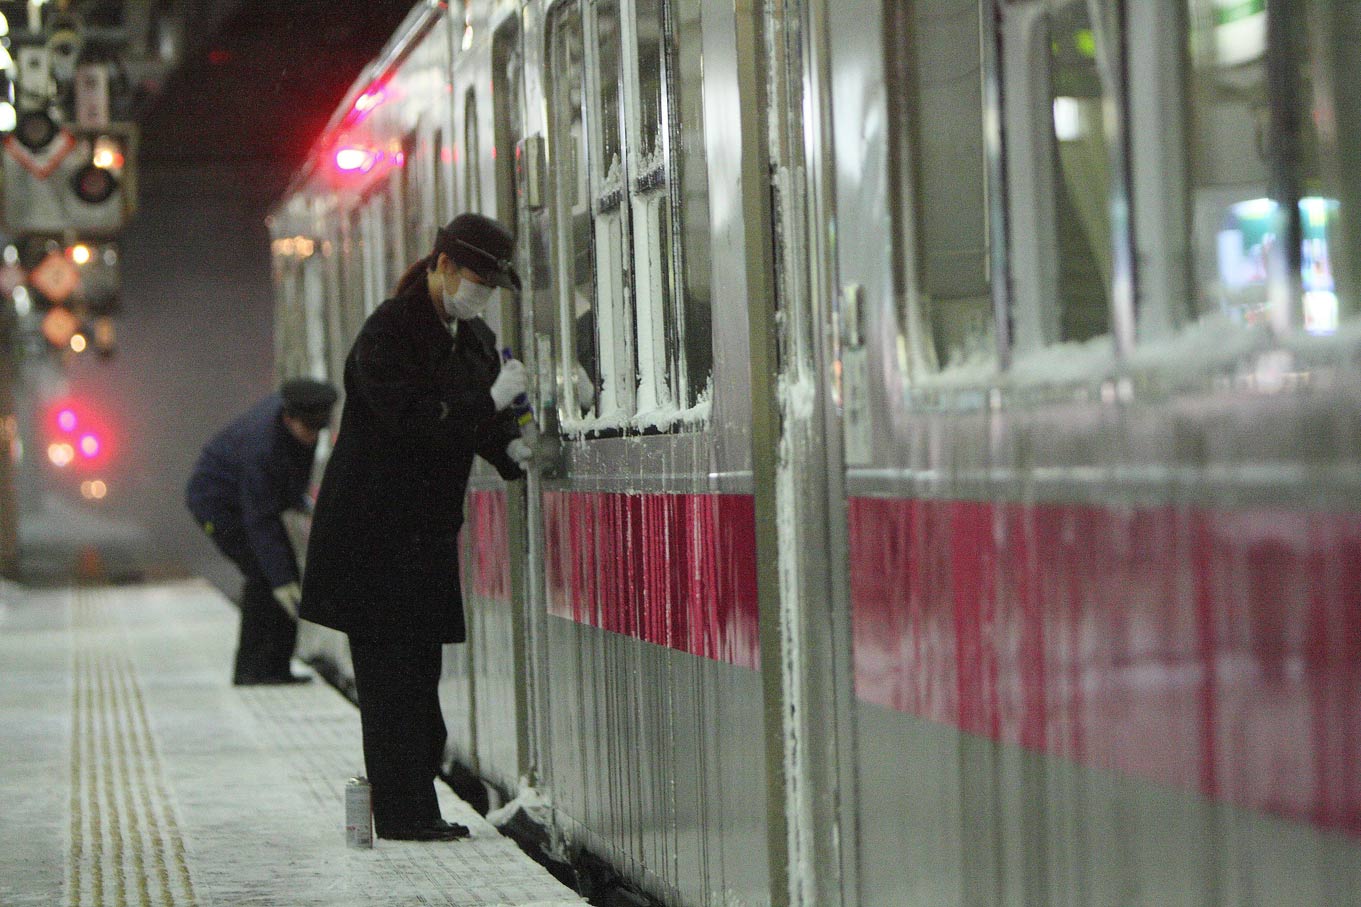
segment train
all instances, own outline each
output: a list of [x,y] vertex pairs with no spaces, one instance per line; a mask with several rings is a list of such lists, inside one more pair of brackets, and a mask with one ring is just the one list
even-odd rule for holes
[[[523,291],[502,294],[486,320],[530,370],[538,455],[528,480],[508,485],[480,463],[470,485],[460,549],[470,640],[447,650],[442,686],[452,759],[508,795],[536,792],[561,849],[604,859],[642,892],[676,907],[979,905],[1361,905],[1361,217],[1361,99],[1345,72],[1361,69],[1361,9],[1345,0],[738,0],[421,1],[353,85],[271,216],[278,375],[339,379],[351,339],[441,225],[463,210],[494,215],[514,230]],[[344,640],[307,627],[299,646],[344,666]]]

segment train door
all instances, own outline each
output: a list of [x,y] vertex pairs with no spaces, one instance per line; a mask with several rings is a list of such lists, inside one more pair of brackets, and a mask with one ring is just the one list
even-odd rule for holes
[[[1046,351],[1069,367],[1113,362],[1115,345],[1132,337],[1132,250],[1126,206],[1109,204],[1125,183],[1122,133],[1102,128],[1121,106],[1122,39],[1109,2],[884,1],[828,6],[828,71],[837,88],[819,147],[836,162],[819,174],[827,198],[816,221],[836,225],[815,322],[824,327],[831,537],[837,611],[847,617],[846,729],[841,780],[859,807],[842,854],[856,905],[1058,903],[1082,886],[1059,826],[1083,819],[1073,781],[1025,751],[1037,730],[1024,723],[1015,744],[1008,721],[1025,721],[1038,690],[1014,662],[1036,644],[1006,588],[1011,520],[1004,500],[1017,493],[996,383],[1011,357]],[[1065,146],[1055,141],[1054,116],[1070,115],[1095,127]],[[1056,30],[1029,27],[1041,19]]]
[[[525,482],[506,483],[483,465],[468,500],[468,521],[474,529],[469,542],[476,554],[470,636],[473,659],[477,761],[481,774],[511,792],[530,774],[527,636],[525,622],[530,607],[526,579],[527,526]],[[508,16],[495,25],[490,41],[475,47],[470,63],[477,73],[476,84],[490,87],[490,98],[470,86],[465,94],[463,131],[467,149],[464,189],[470,208],[497,218],[518,237],[518,213],[514,177],[515,149],[521,138],[521,41],[518,17]],[[522,339],[520,295],[502,289],[499,308],[489,319],[501,347],[522,360],[528,358]],[[516,263],[523,275],[523,257]]]
[[[1261,821],[1201,800],[1198,773],[1216,778],[1217,725],[1167,708],[1191,668],[1138,658],[1133,597],[1103,581],[1097,552],[1134,545],[1134,559],[1159,550],[1126,528],[1134,492],[1099,471],[1130,462],[1121,400],[1137,394],[1129,370],[1189,350],[1139,346],[1202,317],[1202,357],[1234,336],[1231,325],[1260,325],[1288,336],[1339,331],[1333,253],[1348,253],[1329,193],[1356,193],[1330,142],[1313,127],[1350,107],[1326,102],[1302,116],[1301,85],[1331,79],[1339,47],[1331,5],[1081,0],[856,0],[825,6],[826,45],[833,99],[796,132],[808,153],[809,259],[828,276],[807,282],[813,351],[827,337],[826,362],[812,373],[826,385],[831,576],[844,535],[845,604],[850,622],[850,778],[841,781],[860,809],[841,842],[852,904],[1235,903],[1309,874],[1269,868],[1329,863],[1305,829],[1278,825],[1282,843],[1269,842]],[[1327,902],[1345,877],[1329,865],[1297,900]],[[1170,729],[1153,744],[1129,729],[1140,722]],[[1191,619],[1196,602],[1162,612],[1169,621]],[[784,298],[798,303],[800,286],[782,270]],[[1123,710],[1115,724],[1090,700],[1104,694],[1103,707]],[[1304,66],[1307,40],[1327,50]],[[817,172],[817,151],[836,163]]]
[[[765,93],[750,89],[742,110],[761,109],[770,120],[764,134],[765,173],[746,173],[756,193],[768,189],[768,211],[759,196],[747,199],[745,216],[752,234],[750,282],[769,272],[771,285],[751,292],[752,425],[763,664],[767,664],[765,720],[771,903],[797,905],[855,904],[857,804],[845,572],[844,502],[840,448],[840,384],[852,377],[832,360],[823,325],[833,323],[838,300],[836,195],[828,24],[830,3],[794,0],[769,4],[748,54],[765,61]],[[876,225],[853,219],[845,232],[848,243],[873,247]],[[879,53],[860,44],[846,54],[859,67],[872,68]],[[873,16],[872,4],[849,3],[848,18]],[[874,141],[873,118],[867,118],[861,136]],[[857,33],[855,43],[876,32],[871,29]]]
[[[822,744],[808,726],[785,731],[811,742],[802,765],[788,765],[791,889],[806,901],[860,905],[1042,903],[1047,895],[1046,766],[999,746],[995,735],[997,678],[984,540],[1000,530],[984,503],[993,491],[978,483],[994,453],[987,445],[987,387],[1018,336],[1044,331],[1034,344],[1092,344],[1096,356],[1116,331],[1111,312],[1129,312],[1129,223],[1112,223],[1107,200],[1122,182],[1117,137],[1100,136],[1025,170],[1026,186],[1063,188],[1048,233],[1029,233],[1043,247],[1028,271],[1064,285],[1061,308],[1037,291],[1030,310],[1012,307],[1006,213],[1027,208],[1008,196],[1002,134],[1047,150],[1054,88],[1042,84],[1043,102],[1021,102],[1053,48],[1040,38],[1003,44],[1004,29],[1028,7],[1045,7],[1092,46],[1118,52],[1104,4],[864,1],[787,7],[774,52],[773,142],[778,303],[786,309],[777,352],[783,390],[783,462],[775,467],[776,509],[795,530],[778,548],[799,551],[780,588],[798,666],[783,695],[803,705],[804,720],[835,729]],[[1106,110],[1119,103],[1097,69],[1119,73],[1118,62],[1082,58],[1061,92],[1083,109]],[[936,408],[936,388],[967,386],[962,419]],[[825,784],[838,792],[823,802],[806,791]],[[1054,193],[1031,206],[1052,210]],[[1072,256],[1051,254],[1061,240]]]
[[[531,232],[552,242],[550,259],[536,264],[535,329],[545,427],[561,445],[561,457],[542,478],[544,698],[551,700],[540,726],[555,754],[547,780],[564,827],[582,847],[634,869],[646,887],[669,901],[700,904],[764,902],[767,891],[763,738],[731,729],[760,726],[761,685],[754,599],[749,424],[741,203],[729,169],[743,123],[733,100],[739,74],[701,49],[727,46],[731,22],[696,0],[569,0],[552,5],[542,20],[546,215]],[[528,172],[536,156],[532,140],[523,147]]]

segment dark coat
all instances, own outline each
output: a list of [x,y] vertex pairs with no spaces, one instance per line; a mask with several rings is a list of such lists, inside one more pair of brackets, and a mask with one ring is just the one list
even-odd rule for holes
[[511,409],[496,414],[489,390],[501,368],[492,331],[479,319],[460,322],[454,338],[436,313],[423,280],[412,291],[384,302],[366,321],[346,360],[344,382],[346,397],[338,434],[319,491],[305,565],[301,617],[369,641],[462,642],[466,636],[459,579],[456,535],[462,525],[464,496],[474,453],[480,454],[508,480],[524,475],[504,449],[520,430]]
[[299,580],[295,557],[280,516],[286,509],[307,509],[306,493],[316,447],[296,440],[282,422],[283,401],[277,392],[262,400],[216,435],[204,447],[186,487],[185,504],[208,534],[241,531],[271,589]]

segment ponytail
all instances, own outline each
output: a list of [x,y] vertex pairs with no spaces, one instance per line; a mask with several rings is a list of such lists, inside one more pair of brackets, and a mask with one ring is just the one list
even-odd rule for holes
[[435,252],[413,262],[400,278],[393,292],[393,296],[403,296],[409,292],[423,279],[434,263]]

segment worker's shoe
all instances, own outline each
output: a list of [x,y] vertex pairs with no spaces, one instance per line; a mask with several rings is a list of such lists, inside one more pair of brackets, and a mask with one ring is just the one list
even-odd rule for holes
[[437,819],[417,823],[377,828],[377,834],[379,838],[390,840],[423,841],[448,841],[467,837],[471,834],[466,826]]
[[280,675],[245,675],[234,678],[233,683],[237,686],[266,685],[280,685],[303,684],[312,682],[312,677],[290,674]]

